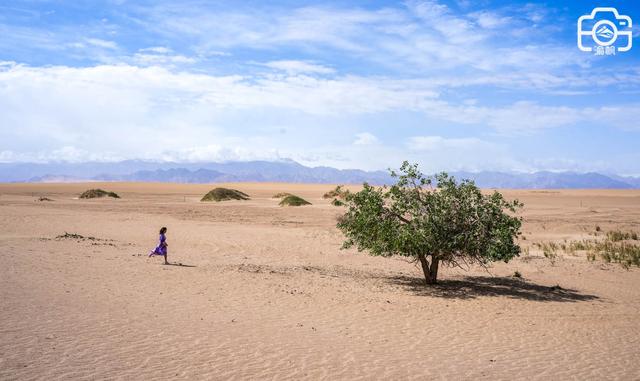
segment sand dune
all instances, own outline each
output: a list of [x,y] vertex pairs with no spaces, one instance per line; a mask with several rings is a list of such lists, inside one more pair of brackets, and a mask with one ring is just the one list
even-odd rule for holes
[[[399,258],[384,259],[339,249],[343,238],[334,225],[340,210],[321,198],[331,185],[269,184],[225,184],[252,195],[251,200],[201,204],[199,200],[213,185],[190,185],[119,183],[83,184],[0,184],[0,380],[120,379],[637,379],[640,374],[640,331],[640,270],[587,260],[582,256],[563,256],[553,265],[532,246],[529,254],[507,264],[499,263],[488,269],[443,269],[441,286],[424,288],[418,267]],[[595,227],[640,230],[640,191],[505,191],[505,195],[525,202],[524,247],[538,241],[587,238]],[[168,226],[169,259],[175,266],[163,266],[160,258],[147,258],[146,253],[155,246],[159,227]],[[272,194],[291,191],[314,204],[295,208],[279,207]],[[77,200],[77,195],[92,187],[117,192],[123,199]],[[525,280],[510,277],[517,269]],[[54,201],[36,201],[42,195]],[[74,238],[64,233],[78,234],[86,238]]]

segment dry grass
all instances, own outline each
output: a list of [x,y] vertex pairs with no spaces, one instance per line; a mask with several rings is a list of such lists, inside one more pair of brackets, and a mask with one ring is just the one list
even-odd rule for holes
[[640,266],[640,244],[631,241],[638,241],[638,234],[635,232],[625,232],[620,230],[608,231],[601,239],[589,239],[566,241],[562,243],[550,242],[544,242],[534,243],[533,245],[541,249],[544,256],[550,260],[553,265],[556,261],[560,252],[573,255],[583,252],[591,262],[600,259],[608,263],[618,263],[625,268],[633,266]]

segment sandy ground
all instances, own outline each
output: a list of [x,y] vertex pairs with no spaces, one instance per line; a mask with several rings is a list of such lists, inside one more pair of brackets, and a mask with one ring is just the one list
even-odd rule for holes
[[[343,238],[334,226],[339,210],[320,197],[331,185],[237,184],[231,186],[250,194],[253,200],[200,204],[199,199],[212,185],[113,184],[0,184],[0,380],[115,379],[439,379],[640,379],[640,270],[585,260],[584,256],[563,256],[553,265],[532,247],[530,255],[485,269],[443,269],[439,287],[425,288],[417,266],[397,258],[378,258],[339,249]],[[540,241],[585,238],[599,225],[604,230],[616,228],[640,230],[640,191],[505,191],[506,196],[525,201],[524,247]],[[145,255],[156,244],[158,228],[168,226],[169,260],[183,266],[166,266]],[[282,209],[270,196],[283,190],[305,196],[314,206]],[[122,199],[74,200],[81,191],[97,186],[120,193]],[[97,239],[55,239],[66,232]],[[55,201],[36,202],[38,196],[47,196]],[[510,277],[517,269],[525,280]]]

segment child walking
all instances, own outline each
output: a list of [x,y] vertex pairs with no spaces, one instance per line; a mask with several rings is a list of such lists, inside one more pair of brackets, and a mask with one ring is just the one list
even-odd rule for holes
[[165,265],[170,263],[167,260],[167,249],[168,245],[166,242],[166,238],[165,233],[167,232],[167,228],[163,226],[160,230],[159,235],[159,243],[155,249],[149,253],[149,257],[156,256],[154,255],[159,255],[164,256]]

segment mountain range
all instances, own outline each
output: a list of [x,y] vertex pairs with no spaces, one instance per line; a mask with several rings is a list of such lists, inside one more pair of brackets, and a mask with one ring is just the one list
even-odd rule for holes
[[[354,169],[342,170],[329,167],[308,167],[291,160],[211,163],[189,163],[155,162],[136,160],[115,162],[96,162],[78,163],[62,162],[40,163],[0,163],[0,182],[62,182],[85,181],[126,181],[194,183],[243,182],[283,182],[306,183],[357,184],[364,182],[375,184],[388,184],[394,182],[387,171],[366,171]],[[457,179],[473,179],[479,187],[487,188],[538,189],[597,189],[640,189],[640,178],[596,173],[554,172],[514,173],[487,171],[480,172],[451,172]]]

